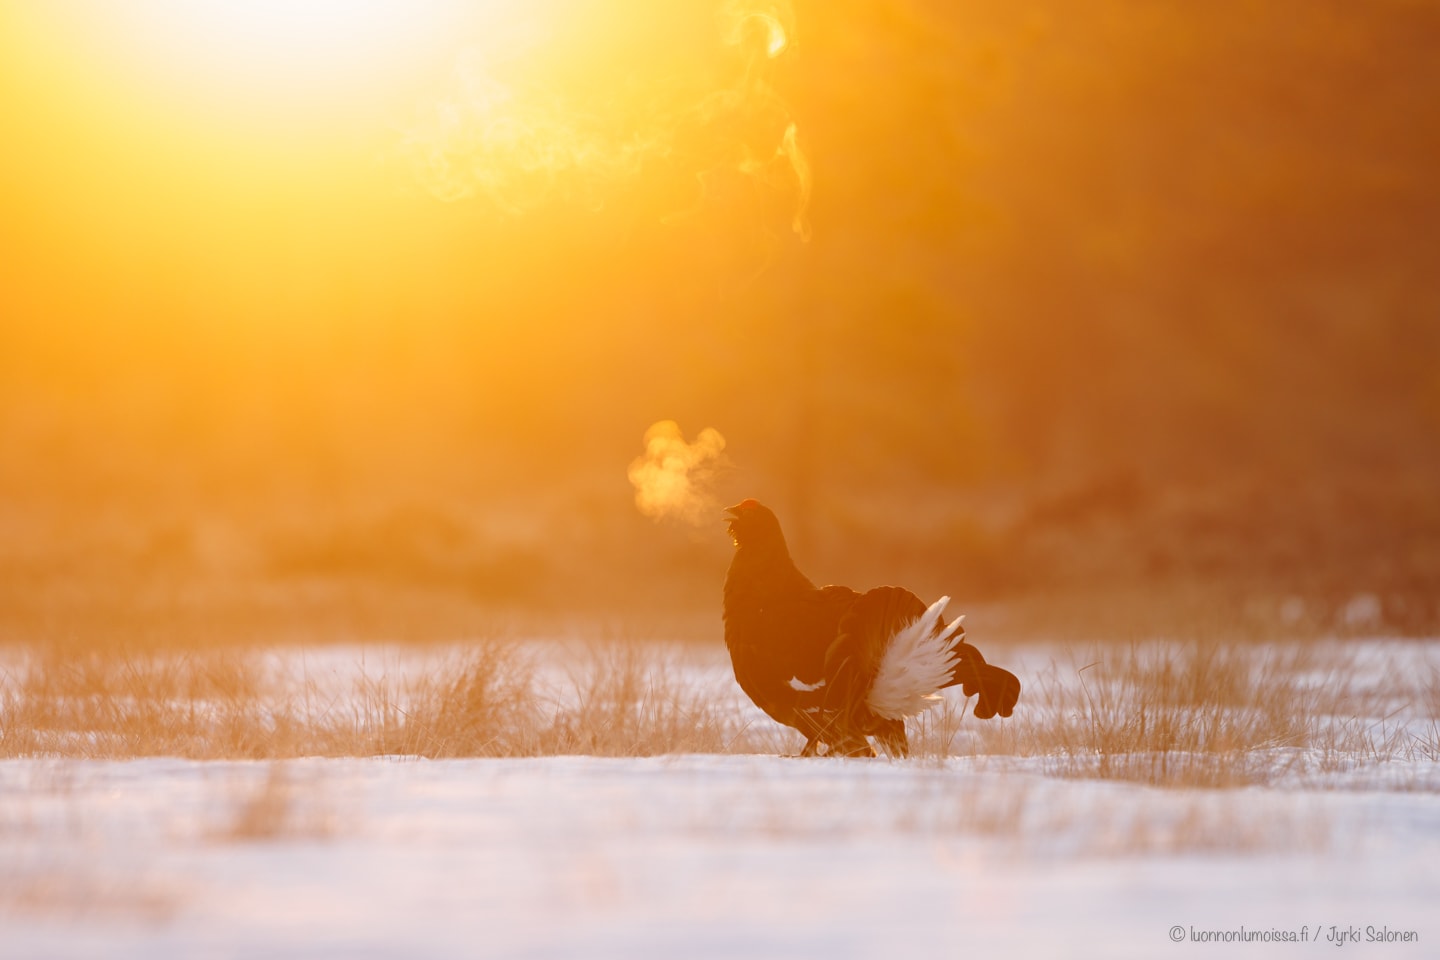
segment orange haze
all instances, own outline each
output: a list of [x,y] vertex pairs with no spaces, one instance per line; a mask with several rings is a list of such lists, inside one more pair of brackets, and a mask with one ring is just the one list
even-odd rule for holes
[[703,535],[646,522],[625,479],[639,435],[661,416],[722,429],[732,469],[712,479],[718,503],[755,495],[778,509],[804,569],[839,583],[901,580],[934,593],[1052,607],[1060,597],[1217,597],[1233,612],[1303,611],[1303,622],[1327,629],[1355,595],[1372,596],[1397,630],[1440,622],[1440,285],[1440,126],[1440,7],[1398,0],[979,2],[580,2],[54,0],[0,5],[0,641],[31,638],[381,637],[464,633],[495,611],[692,613],[709,633],[729,547],[719,520]]

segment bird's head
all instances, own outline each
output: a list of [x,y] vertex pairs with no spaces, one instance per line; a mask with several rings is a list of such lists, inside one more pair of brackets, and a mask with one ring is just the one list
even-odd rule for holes
[[755,499],[746,499],[735,505],[727,508],[728,520],[727,530],[736,547],[778,545],[784,549],[784,538],[778,520],[772,511]]

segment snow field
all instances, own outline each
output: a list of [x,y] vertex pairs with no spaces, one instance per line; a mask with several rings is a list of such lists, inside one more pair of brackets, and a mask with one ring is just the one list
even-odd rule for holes
[[[441,684],[475,664],[463,651],[337,648],[259,653],[237,703],[322,727],[326,737],[203,741],[213,724],[155,740],[195,749],[195,758],[143,755],[149,740],[128,725],[151,691],[192,712],[235,710],[211,682],[188,700],[182,674],[155,681],[132,663],[99,695],[75,677],[37,675],[22,661],[4,663],[0,773],[0,957],[892,957],[909,953],[1057,957],[1271,956],[1343,946],[1344,956],[1433,956],[1440,928],[1429,920],[1440,891],[1440,760],[1435,751],[1437,644],[1379,642],[1216,654],[1168,644],[1080,651],[1035,645],[995,657],[1027,682],[1015,718],[979,723],[956,696],[910,729],[918,756],[910,761],[784,758],[800,746],[746,702],[728,675],[723,650],[664,646],[622,651],[548,642],[525,647],[525,716],[546,731],[569,724],[610,756],[550,754],[451,758],[449,747],[492,743],[431,730],[432,756],[294,756],[307,743],[370,748],[383,737],[333,738],[330,720],[360,723],[376,709],[403,719],[437,689],[465,700],[475,691]],[[1234,937],[1301,932],[1306,942],[1234,942]],[[108,730],[44,729],[80,718],[114,726]],[[1419,941],[1367,940],[1367,930],[1416,935]],[[264,759],[232,759],[235,743]],[[580,742],[517,739],[522,746]]]

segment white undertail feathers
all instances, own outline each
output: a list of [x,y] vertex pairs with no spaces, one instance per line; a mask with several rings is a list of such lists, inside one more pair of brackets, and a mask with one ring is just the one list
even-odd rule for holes
[[947,595],[930,605],[922,616],[896,631],[883,654],[875,679],[867,698],[868,705],[875,714],[891,720],[916,716],[944,700],[938,691],[949,681],[960,656],[955,649],[955,636],[962,631],[964,616],[960,617],[941,630],[936,627],[950,599]]

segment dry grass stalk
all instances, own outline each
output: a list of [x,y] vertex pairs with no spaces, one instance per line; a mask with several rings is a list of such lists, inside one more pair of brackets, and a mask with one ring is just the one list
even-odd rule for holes
[[1063,671],[1055,663],[1027,692],[1026,706],[1008,723],[974,731],[973,752],[1042,758],[1051,772],[1062,775],[1121,779],[1177,787],[1223,787],[1272,782],[1287,774],[1332,771],[1357,762],[1378,762],[1415,756],[1414,722],[1389,722],[1401,713],[1435,718],[1434,675],[1425,687],[1390,686],[1368,689],[1354,681],[1355,659],[1319,652],[1315,646],[1237,647],[1198,643],[1176,644],[1149,643],[1099,650],[1086,662]]
[[[434,757],[789,752],[795,747],[775,725],[749,721],[741,704],[724,696],[723,678],[680,671],[655,645],[614,642],[566,652],[567,675],[559,684],[545,681],[532,653],[517,645],[493,641],[421,673],[361,671],[349,691],[324,691],[316,680],[278,677],[257,654],[38,653],[0,677],[0,756],[251,758],[400,755]],[[1058,775],[1127,780],[1174,787],[1222,787],[1274,782],[1288,775],[1342,773],[1358,765],[1438,758],[1440,743],[1440,671],[1392,677],[1370,662],[1366,677],[1355,654],[1303,645],[1266,647],[1154,643],[1109,647],[1029,677],[1020,708],[1010,720],[982,723],[968,716],[967,705],[951,700],[911,728],[915,756],[938,762],[955,755],[1006,755]]]

